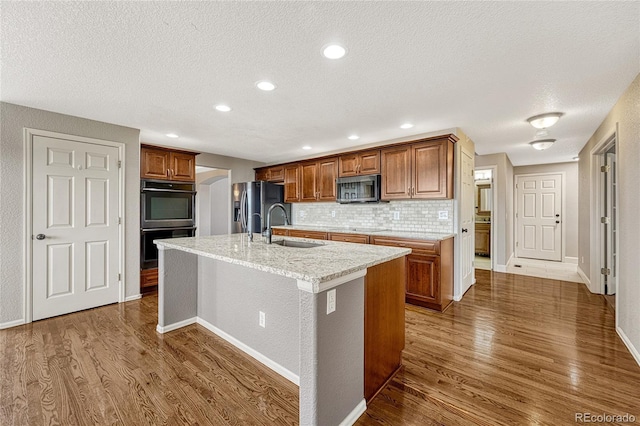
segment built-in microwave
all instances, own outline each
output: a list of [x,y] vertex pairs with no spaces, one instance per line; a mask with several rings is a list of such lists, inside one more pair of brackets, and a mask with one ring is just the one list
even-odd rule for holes
[[365,175],[363,176],[344,177],[336,179],[336,195],[338,203],[355,203],[380,202],[381,175]]
[[195,227],[195,200],[196,192],[194,183],[187,183],[151,180],[141,180],[141,229],[148,229],[186,227]]

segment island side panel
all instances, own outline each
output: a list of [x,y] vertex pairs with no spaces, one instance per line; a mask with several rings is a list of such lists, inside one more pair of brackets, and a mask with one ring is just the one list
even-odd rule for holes
[[300,425],[338,425],[364,403],[364,278],[361,277],[336,287],[336,310],[327,315],[327,291],[315,294],[300,290],[300,333],[301,337],[300,384]]
[[[298,383],[299,367],[299,314],[297,280],[205,257],[200,257],[199,268],[198,315],[202,324],[223,337],[220,330],[263,356],[266,360],[250,352],[257,359],[295,383]],[[259,311],[265,312],[265,328],[259,325]]]
[[158,255],[159,272],[158,283],[158,331],[165,332],[195,322],[197,315],[198,259],[197,255],[178,250],[169,249],[159,246]]
[[368,268],[365,280],[365,356],[364,363],[365,377],[364,381],[365,397],[368,402],[378,393],[385,384],[400,368],[402,361],[402,352],[405,346],[405,302],[406,258],[403,257]]

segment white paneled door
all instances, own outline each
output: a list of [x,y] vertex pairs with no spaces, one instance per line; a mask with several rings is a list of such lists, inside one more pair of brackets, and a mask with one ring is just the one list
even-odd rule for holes
[[119,152],[117,147],[37,135],[33,135],[32,168],[32,319],[36,320],[112,303],[117,302],[119,294],[119,216],[119,174],[118,170]]
[[544,260],[562,261],[562,174],[543,174],[541,175],[524,175],[516,177],[517,206],[516,213],[517,232],[516,249],[516,256],[520,257]]
[[474,213],[475,202],[474,193],[474,161],[473,154],[468,153],[465,149],[461,149],[461,181],[460,224],[461,227],[460,238],[462,248],[461,253],[461,296],[466,292],[473,283],[473,277],[474,271],[473,264],[475,257],[475,245],[474,241],[475,235],[474,224],[475,226]]

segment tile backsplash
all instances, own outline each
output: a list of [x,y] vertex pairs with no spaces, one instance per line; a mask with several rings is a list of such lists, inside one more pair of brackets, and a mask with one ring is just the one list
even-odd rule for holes
[[294,225],[344,227],[359,227],[388,229],[394,231],[448,233],[453,233],[454,213],[454,200],[407,200],[370,204],[307,203],[292,203],[292,221]]

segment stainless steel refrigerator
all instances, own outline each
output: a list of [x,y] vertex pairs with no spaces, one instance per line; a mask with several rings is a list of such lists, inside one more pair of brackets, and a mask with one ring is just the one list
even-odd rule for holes
[[[283,203],[287,212],[288,217],[291,218],[291,211],[290,204],[284,202],[284,186],[264,181],[252,181],[254,182],[238,183],[232,185],[232,194],[233,198],[232,209],[232,233],[248,232],[250,230],[254,233],[262,233],[266,228],[266,217],[268,209],[275,203]],[[281,225],[285,224],[285,217],[281,209],[274,209],[272,213],[271,222],[272,225]]]

